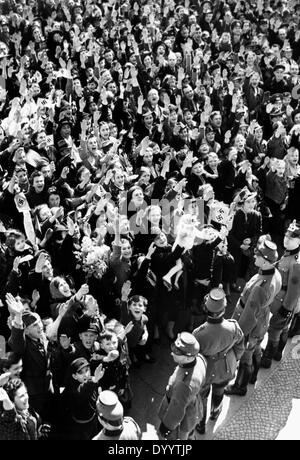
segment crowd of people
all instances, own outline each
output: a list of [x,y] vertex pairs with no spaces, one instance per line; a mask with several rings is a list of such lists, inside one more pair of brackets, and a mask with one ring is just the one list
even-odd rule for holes
[[[159,413],[161,437],[188,439],[196,428],[202,434],[205,430],[207,398],[212,388],[212,418],[218,418],[224,393],[245,395],[248,383],[255,383],[260,366],[270,367],[274,358],[280,360],[289,335],[300,333],[299,272],[300,232],[300,158],[300,4],[292,0],[225,1],[169,0],[108,1],[90,0],[4,0],[0,6],[0,305],[0,439],[106,439],[116,435],[138,440],[142,433],[134,420],[123,416],[135,403],[130,377],[131,369],[155,363],[163,336],[172,342],[172,354],[178,367],[171,378]],[[269,341],[262,357],[260,344],[269,327]],[[223,319],[229,306],[234,313],[232,321]],[[233,292],[240,296],[234,309]],[[235,384],[228,385],[239,368]]]

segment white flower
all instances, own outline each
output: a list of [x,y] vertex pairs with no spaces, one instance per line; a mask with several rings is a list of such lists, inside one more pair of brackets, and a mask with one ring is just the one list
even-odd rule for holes
[[93,245],[92,241],[89,237],[85,236],[84,236],[82,240],[82,243],[81,248],[82,252],[88,252],[92,250],[93,249]]
[[89,265],[94,264],[96,260],[96,255],[94,251],[92,251],[88,253],[86,257],[86,264]]

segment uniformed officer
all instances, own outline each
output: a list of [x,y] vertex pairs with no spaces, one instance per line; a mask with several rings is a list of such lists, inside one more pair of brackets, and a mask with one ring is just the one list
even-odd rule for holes
[[234,384],[225,388],[225,394],[244,396],[247,392],[247,386],[250,380],[255,383],[260,363],[261,355],[261,343],[269,326],[270,306],[279,292],[282,284],[281,274],[275,267],[278,256],[277,247],[275,243],[271,241],[269,235],[264,235],[260,237],[256,248],[254,260],[255,266],[259,268],[258,274],[254,275],[245,286],[235,309],[233,316],[238,322],[245,336],[245,351],[241,359],[237,377]]
[[191,334],[187,332],[181,332],[178,336],[175,342],[171,347],[173,359],[177,365],[174,372],[170,378],[167,386],[165,395],[161,403],[158,414],[161,421],[159,429],[160,435],[165,439],[182,440],[186,440],[193,435],[193,431],[202,418],[203,412],[203,408],[201,396],[201,389],[205,380],[207,364],[205,358],[199,354],[199,345],[195,337]]
[[211,386],[212,388],[211,413],[210,418],[215,421],[221,412],[222,408],[222,402],[226,385],[233,379],[237,368],[237,364],[244,352],[244,335],[236,320],[232,319],[226,320],[224,317],[225,309],[227,304],[226,295],[222,287],[212,289],[205,299],[205,308],[207,312],[207,321],[202,325],[193,331],[193,335],[195,336],[200,346],[201,354],[206,358],[207,362],[206,382],[202,393],[203,397],[204,412],[203,419],[197,427],[197,431],[203,435],[205,431],[207,400]]
[[103,427],[99,434],[94,437],[93,440],[141,440],[141,430],[137,423],[130,417],[124,417],[123,407],[115,393],[109,390],[106,390],[101,392],[98,398],[96,406],[99,421]]
[[284,245],[285,251],[277,266],[282,276],[282,286],[280,291],[274,300],[271,306],[271,313],[273,313],[268,331],[268,342],[262,358],[261,367],[268,368],[271,366],[273,357],[277,362],[281,360],[284,348],[288,339],[288,330],[298,303],[300,295],[300,225],[294,221],[288,228],[284,240]]

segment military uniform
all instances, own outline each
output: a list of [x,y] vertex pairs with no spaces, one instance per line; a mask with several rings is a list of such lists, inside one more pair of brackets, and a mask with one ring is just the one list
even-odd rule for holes
[[[195,338],[190,334],[184,332],[179,335],[175,343],[175,347],[183,354],[195,357],[194,361],[187,364],[178,365],[170,378],[167,386],[165,395],[161,403],[158,414],[161,421],[160,432],[163,436],[172,439],[186,440],[193,432],[197,424],[202,418],[202,414],[203,408],[201,396],[201,389],[205,381],[206,371],[206,362],[205,358],[198,354],[199,346]],[[184,341],[187,336],[192,336],[194,351],[192,352],[185,351],[192,346],[185,346]],[[172,349],[175,354],[174,348]]]
[[204,416],[201,422],[201,426],[198,426],[198,431],[203,434],[205,430],[207,399],[212,386],[211,419],[216,419],[221,411],[221,405],[224,394],[224,390],[229,381],[233,379],[237,368],[237,364],[244,352],[244,335],[236,320],[232,319],[226,320],[223,316],[225,312],[226,304],[226,293],[220,288],[211,289],[211,293],[207,296],[205,304],[208,311],[207,322],[202,325],[193,331],[193,334],[196,338],[200,346],[201,354],[207,359],[207,366],[206,381],[203,390],[203,394]]
[[128,441],[141,440],[141,431],[137,423],[130,417],[124,417],[122,427],[118,429],[114,430],[109,430],[105,429],[101,430],[99,434],[92,439],[94,440],[106,440],[110,441],[117,440]]
[[232,318],[237,320],[246,338],[247,346],[241,361],[250,365],[252,362],[252,355],[256,348],[259,347],[268,329],[270,313],[270,306],[281,289],[281,276],[278,269],[274,268],[269,270],[260,270],[258,274],[254,275],[245,286],[239,299]]
[[[231,394],[246,395],[248,382],[255,383],[260,364],[261,352],[261,343],[267,331],[269,325],[270,311],[270,306],[281,289],[282,281],[280,272],[274,267],[264,270],[260,269],[258,274],[254,275],[245,286],[236,306],[233,316],[238,322],[245,336],[245,350],[240,362],[239,371],[234,385],[226,389],[226,394]],[[276,245],[272,241],[264,240],[255,251],[271,264],[275,264],[278,257]],[[252,362],[254,366],[254,371],[252,368]]]
[[108,440],[112,441],[114,440],[133,441],[141,439],[141,431],[139,426],[132,417],[124,417],[124,412],[123,407],[115,393],[109,390],[105,390],[100,393],[96,405],[98,417],[100,422],[104,428],[92,440]]
[[[278,263],[278,269],[282,277],[282,286],[280,291],[275,298],[271,306],[271,312],[273,315],[270,321],[270,325],[268,331],[268,343],[262,359],[261,367],[269,368],[272,362],[272,358],[279,360],[281,359],[283,350],[286,344],[288,337],[288,330],[299,302],[300,292],[300,246],[292,250],[286,250]],[[300,227],[294,221],[288,228],[286,236],[299,239],[300,237]]]

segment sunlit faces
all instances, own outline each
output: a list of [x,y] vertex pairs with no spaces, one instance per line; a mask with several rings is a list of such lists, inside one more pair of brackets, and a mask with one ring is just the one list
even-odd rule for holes
[[203,164],[204,163],[197,162],[196,164],[192,166],[192,173],[197,176],[201,176],[199,175],[203,174],[204,169]]
[[263,129],[261,128],[256,128],[254,132],[254,135],[257,140],[261,140],[263,137]]
[[153,105],[157,104],[159,100],[159,96],[157,90],[153,89],[151,89],[148,94],[148,101]]
[[109,125],[107,123],[103,123],[102,125],[101,123],[100,130],[100,135],[103,140],[108,140],[109,138]]
[[69,137],[71,133],[71,128],[69,124],[65,123],[61,126],[60,133],[63,139],[64,137],[65,139]]
[[255,198],[249,197],[244,203],[243,208],[246,213],[249,213],[253,211],[254,210],[257,203]]
[[151,224],[155,226],[159,226],[160,221],[161,217],[161,208],[158,206],[154,206],[154,205],[150,207],[148,215],[148,219],[151,223]]
[[19,147],[15,152],[14,156],[14,160],[17,165],[25,163],[26,160],[26,156],[25,151],[23,147]]
[[78,91],[82,90],[83,89],[81,83],[80,79],[78,78],[74,78],[73,83],[74,89]]
[[121,170],[115,170],[114,173],[113,179],[114,183],[118,188],[122,188],[124,187],[125,177],[124,172]]
[[94,332],[90,331],[86,331],[79,334],[80,339],[83,345],[86,349],[91,349],[93,346],[97,338],[97,334]]
[[177,62],[177,58],[175,53],[171,52],[168,57],[168,64],[171,68],[175,68]]
[[10,372],[11,375],[10,376],[11,379],[19,377],[23,369],[23,362],[21,358],[17,363],[11,364],[11,366],[7,369],[4,371]]
[[246,141],[243,135],[237,135],[234,142],[234,146],[236,147],[238,151],[242,151],[244,149]]
[[130,225],[129,220],[125,217],[123,215],[120,221],[120,234],[126,235],[127,234],[130,232]]
[[51,263],[49,259],[47,259],[44,264],[42,268],[42,275],[44,279],[51,279],[53,276],[53,268]]
[[42,33],[40,28],[39,27],[35,27],[33,30],[32,34],[35,42],[37,43],[41,41],[42,39]]
[[178,116],[177,111],[174,110],[170,112],[169,116],[169,120],[171,124],[176,124],[178,120]]
[[[91,371],[89,366],[86,366],[79,370],[76,374],[72,374],[73,378],[79,382],[80,384],[85,383],[89,380],[90,380],[91,375]],[[82,335],[81,333],[80,335]],[[88,348],[87,346],[86,348]]]
[[42,144],[46,144],[46,135],[45,131],[42,131],[38,133],[36,138],[36,142],[38,146]]
[[117,350],[118,348],[118,339],[116,335],[114,334],[110,334],[113,336],[109,339],[103,338],[101,341],[100,345],[103,350],[108,354],[112,351]]
[[150,171],[147,167],[147,169],[143,171],[142,172],[139,179],[139,183],[142,184],[148,185],[150,183],[151,173],[150,175]]
[[123,259],[127,259],[127,260],[131,258],[132,254],[132,249],[131,245],[128,240],[124,239],[123,239],[121,243],[121,256]]
[[99,314],[99,308],[98,304],[96,300],[93,296],[89,295],[86,295],[85,298],[84,305],[85,313],[90,316],[94,316]]
[[284,41],[287,37],[287,30],[284,28],[280,28],[278,32],[278,37],[279,35],[280,40]]
[[299,163],[299,151],[295,148],[290,148],[287,155],[288,159],[288,160],[291,164],[296,165]]
[[96,112],[98,107],[97,106],[96,102],[94,101],[90,101],[88,105],[88,109],[90,113],[92,113]]
[[26,328],[26,334],[31,338],[34,340],[40,340],[43,334],[43,324],[41,320],[40,319]]
[[144,123],[146,127],[151,127],[153,125],[153,121],[154,121],[152,113],[149,113],[143,117]]
[[59,292],[65,297],[69,297],[71,296],[71,292],[70,287],[66,281],[62,279],[59,283],[58,288]]
[[40,208],[39,213],[39,217],[41,222],[43,222],[47,219],[51,217],[52,215],[50,208],[46,205],[42,205]]
[[188,110],[187,110],[185,111],[184,112],[184,121],[187,123],[191,123],[193,121],[193,117],[192,113]]
[[219,160],[217,154],[211,153],[208,155],[207,162],[208,166],[213,170],[215,170],[216,169],[219,162]]
[[168,244],[167,238],[165,234],[166,233],[161,232],[156,236],[154,241],[156,246],[161,247],[166,247]]
[[22,169],[17,170],[16,168],[15,173],[19,181],[19,184],[28,184],[28,176],[27,171],[22,168]]
[[277,81],[281,81],[283,79],[284,75],[284,69],[282,68],[277,68],[274,72],[275,77]]
[[191,86],[189,85],[187,86],[183,89],[183,93],[186,98],[190,100],[192,100],[194,96],[194,92]]
[[229,33],[225,32],[221,35],[221,42],[224,44],[230,43],[231,42],[231,38]]
[[135,319],[139,319],[143,316],[142,315],[146,310],[144,302],[141,298],[139,301],[131,301],[128,307],[129,310],[135,318]]
[[29,398],[27,390],[25,386],[24,385],[17,389],[15,393],[13,402],[14,402],[16,410],[19,411],[27,411],[29,408]]
[[59,207],[61,202],[61,200],[59,194],[55,193],[51,193],[50,195],[49,193],[48,202],[49,208]]
[[176,62],[179,67],[181,65],[183,61],[183,57],[181,53],[179,52],[174,53],[176,54],[176,61],[178,62]]
[[117,87],[116,83],[113,81],[111,82],[109,82],[107,86],[107,91],[109,91],[114,95],[112,96],[116,96],[118,90]]
[[143,163],[146,165],[152,165],[153,157],[153,151],[151,147],[147,148],[144,154],[143,159]]
[[259,74],[255,72],[255,74],[254,72],[250,78],[250,82],[253,87],[257,87],[259,83],[260,79]]
[[298,76],[299,72],[299,66],[296,62],[292,62],[290,65],[290,72],[292,76]]
[[294,118],[294,123],[295,125],[300,124],[300,113],[299,113],[295,115]]
[[104,55],[105,60],[109,63],[112,63],[114,58],[114,54],[112,50],[109,50],[105,52]]
[[278,160],[276,163],[276,170],[277,174],[279,177],[283,177],[285,173],[286,167],[286,165],[284,161],[282,160],[283,161]]
[[222,124],[222,117],[220,113],[218,112],[216,113],[212,116],[211,121],[212,125],[216,127],[216,128],[220,128]]
[[117,138],[118,136],[118,130],[117,126],[112,124],[110,127],[110,136],[114,138]]
[[16,238],[15,242],[14,247],[17,252],[23,252],[25,248],[26,243],[25,238],[24,236],[20,236]]
[[215,137],[215,133],[214,131],[210,131],[206,133],[206,138],[208,142],[212,144],[213,142],[214,144]]
[[36,193],[41,193],[44,189],[45,183],[45,179],[43,174],[40,175],[35,177],[34,177],[32,185]]
[[89,137],[87,143],[87,147],[88,151],[92,153],[96,153],[97,149],[97,140],[95,136],[91,136],[93,137]]

